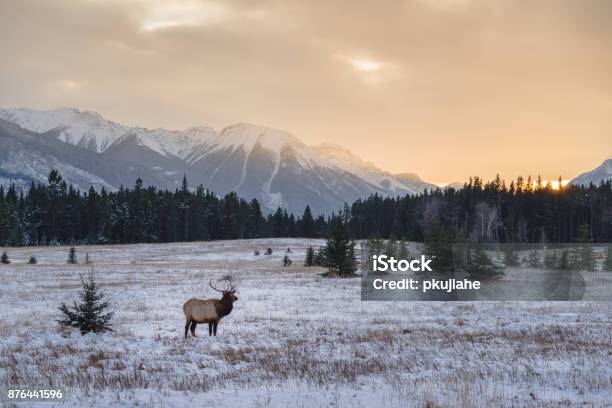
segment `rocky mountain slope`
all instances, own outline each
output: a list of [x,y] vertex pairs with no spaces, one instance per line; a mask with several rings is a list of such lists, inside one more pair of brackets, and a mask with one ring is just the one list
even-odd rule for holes
[[599,166],[593,170],[582,174],[575,178],[570,182],[573,184],[587,185],[591,184],[598,185],[603,181],[612,180],[612,159],[607,159]]
[[14,181],[25,186],[31,181],[44,181],[50,168],[57,168],[67,180],[86,190],[91,184],[97,187],[118,188],[121,184],[131,186],[137,177],[142,178],[145,184],[166,188],[175,188],[179,186],[185,173],[191,186],[202,185],[221,195],[233,191],[248,199],[257,198],[266,210],[273,211],[279,206],[300,214],[308,204],[315,213],[328,213],[342,208],[343,204],[371,194],[394,195],[414,194],[435,186],[425,182],[413,174],[393,175],[359,158],[341,146],[327,144],[311,147],[287,132],[253,124],[241,123],[227,127],[218,132],[209,127],[193,127],[182,131],[124,126],[106,119],[94,112],[83,112],[70,108],[61,108],[49,111],[23,109],[0,109],[0,136],[5,147],[0,155],[0,182]]

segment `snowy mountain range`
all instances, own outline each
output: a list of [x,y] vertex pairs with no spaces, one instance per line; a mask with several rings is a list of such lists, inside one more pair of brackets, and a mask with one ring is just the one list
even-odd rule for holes
[[201,184],[220,195],[235,191],[243,198],[259,200],[264,210],[273,211],[279,206],[299,214],[309,204],[315,213],[329,213],[341,209],[344,204],[372,194],[397,195],[413,194],[436,187],[413,174],[392,175],[361,159],[343,147],[330,144],[309,147],[287,132],[253,124],[241,123],[227,127],[219,132],[209,127],[193,127],[182,131],[124,126],[106,119],[97,113],[68,108],[46,111],[21,108],[0,110],[0,184],[14,183],[26,188],[31,181],[45,182],[50,169],[58,169],[65,179],[83,189],[90,187],[116,189],[122,185],[130,187],[139,176],[145,184],[172,189],[180,186],[184,173],[192,187]]
[[591,171],[582,174],[575,178],[571,182],[572,184],[581,185],[587,185],[591,184],[598,185],[603,181],[612,180],[612,159],[607,159],[598,167]]

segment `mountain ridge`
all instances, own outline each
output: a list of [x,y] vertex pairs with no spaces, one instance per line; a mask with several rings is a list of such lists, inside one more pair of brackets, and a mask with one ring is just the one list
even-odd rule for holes
[[[203,185],[220,195],[233,191],[248,199],[257,198],[268,212],[280,206],[299,214],[308,204],[315,212],[328,213],[341,209],[344,204],[375,193],[388,196],[420,193],[425,188],[436,188],[420,179],[410,180],[395,176],[358,157],[344,147],[330,144],[309,146],[290,133],[270,127],[243,122],[228,126],[218,131],[208,126],[192,126],[184,130],[148,129],[144,127],[128,126],[106,119],[96,112],[64,107],[46,111],[25,108],[0,109],[0,118],[19,126],[26,132],[22,137],[52,138],[54,147],[44,159],[48,163],[62,161],[73,167],[69,170],[74,174],[84,165],[81,160],[72,162],[57,151],[58,142],[80,149],[70,149],[72,155],[107,160],[127,175],[141,174],[145,184],[166,188],[178,188],[185,174],[192,185]],[[82,189],[88,188],[84,180],[100,180],[116,189],[123,178],[114,177],[112,182],[106,182],[110,170],[104,166],[92,168],[93,173],[76,183]],[[11,162],[11,172],[17,179],[27,173],[32,177],[25,164],[19,169],[17,163]],[[44,144],[38,144],[36,150],[38,155],[44,155]],[[7,162],[0,160],[0,169],[6,170]],[[42,180],[45,175],[36,175],[37,180]]]
[[612,158],[610,158],[605,160],[601,165],[590,171],[585,172],[581,174],[575,178],[571,180],[570,184],[581,185],[587,185],[591,184],[598,185],[603,181],[612,180]]

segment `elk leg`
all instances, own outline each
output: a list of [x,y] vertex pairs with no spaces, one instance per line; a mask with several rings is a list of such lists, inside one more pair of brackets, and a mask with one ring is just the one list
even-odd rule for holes
[[213,325],[213,331],[215,337],[217,335],[217,331],[218,321],[215,321]]
[[195,333],[196,325],[197,327],[197,322],[194,320],[192,320],[191,324],[191,328],[190,328],[192,336],[195,337],[196,337]]
[[213,324],[212,322],[209,322],[209,336],[212,336]]
[[188,320],[187,321],[185,325],[185,338],[187,338],[187,336],[191,322],[192,321]]

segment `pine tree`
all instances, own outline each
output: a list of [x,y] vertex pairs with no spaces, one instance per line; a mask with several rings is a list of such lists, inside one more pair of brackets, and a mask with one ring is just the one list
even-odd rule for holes
[[311,238],[315,236],[315,222],[313,217],[309,206],[307,206],[303,214],[301,221],[301,236],[304,237]]
[[72,306],[68,306],[63,302],[59,308],[62,314],[62,318],[58,321],[62,326],[79,328],[81,334],[85,334],[90,332],[99,333],[106,331],[111,331],[111,327],[110,322],[114,313],[105,311],[110,307],[109,302],[103,301],[107,294],[99,289],[94,279],[94,275],[90,272],[87,279],[80,275],[83,291],[79,293],[80,303],[74,302]]
[[265,255],[272,255],[273,252],[271,248],[269,246],[266,250]]
[[77,258],[77,256],[75,247],[71,247],[68,254],[68,258],[67,263],[70,264],[76,264],[78,263]]
[[539,253],[537,249],[533,249],[528,255],[526,261],[526,262],[528,266],[533,268],[537,268],[541,267],[541,262]]
[[291,266],[292,262],[291,260],[286,253],[282,261],[282,265],[285,267]]
[[425,253],[432,259],[431,263],[435,272],[442,273],[451,272],[455,270],[455,258],[453,253],[452,246],[449,236],[445,229],[436,224],[431,229],[425,240]]
[[349,243],[348,251],[348,255],[349,265],[352,269],[354,271],[350,274],[354,274],[358,265],[359,265],[358,257],[355,249],[356,245],[356,244],[352,239]]
[[504,245],[504,263],[506,267],[515,267],[520,266],[520,260],[516,252],[515,252],[512,244],[508,243]]
[[487,279],[502,275],[504,274],[502,268],[497,265],[493,262],[491,260],[482,248],[481,245],[476,245],[474,250],[469,249],[464,268],[471,279],[479,279],[477,280]]
[[606,271],[612,272],[612,247],[608,246],[606,249],[605,254],[606,254],[604,259],[603,266],[603,270]]
[[260,254],[259,250],[255,250],[254,253],[255,256],[259,256]]
[[382,254],[383,248],[383,242],[381,238],[380,239],[380,235],[377,234],[370,237],[367,242],[367,246],[369,255],[378,255]]
[[396,244],[394,240],[390,239],[386,241],[384,249],[384,255],[385,255],[390,258],[391,257],[395,257],[396,253]]
[[33,264],[37,264],[37,260],[35,256],[31,255],[28,261],[28,264],[35,265]]
[[316,254],[314,260],[314,266],[325,266],[325,261],[324,248],[320,247],[319,247],[316,252]]
[[10,261],[8,256],[6,252],[3,252],[2,256],[0,258],[0,262],[3,264],[10,264]]
[[312,246],[309,246],[306,251],[306,255],[305,259],[304,266],[309,267],[314,266],[315,262],[315,252]]
[[592,247],[587,244],[579,247],[575,255],[576,269],[580,270],[589,271],[595,271],[597,265],[595,256]]
[[332,231],[330,236],[327,240],[326,245],[323,250],[324,262],[324,266],[328,268],[328,273],[324,274],[327,276],[350,276],[355,274],[357,266],[357,262],[355,252],[355,242],[350,239],[347,229],[341,217],[337,216],[332,221]]

